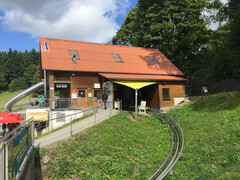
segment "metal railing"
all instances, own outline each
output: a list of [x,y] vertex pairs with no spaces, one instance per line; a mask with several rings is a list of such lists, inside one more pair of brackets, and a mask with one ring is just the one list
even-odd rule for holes
[[[51,113],[51,117],[49,118],[48,122],[50,122],[54,120],[63,119],[69,117],[71,118],[71,121],[69,123],[70,127],[72,124],[72,120],[74,120],[74,118],[73,117],[79,114],[83,113],[87,114],[88,113],[94,113],[91,115],[94,115],[94,121],[96,121],[96,115],[100,108],[102,110],[104,105],[102,104],[98,106],[97,102],[94,100],[86,103],[80,104],[82,105],[77,105],[73,107],[72,106],[72,110],[80,110],[78,111],[72,111],[74,112],[66,115],[64,115],[62,114],[70,109],[61,108],[56,111]],[[111,117],[112,115],[112,109],[115,109],[112,102],[107,102],[107,106],[109,110],[110,108],[109,114],[105,117]],[[38,121],[47,117],[49,116],[45,116],[38,119],[35,119],[35,121]],[[121,109],[121,105],[119,102],[120,106],[116,108],[119,112]],[[53,116],[55,116],[55,118],[50,118]],[[61,115],[62,116],[57,116],[57,115]],[[81,108],[84,107],[86,108]]]
[[[10,176],[9,172],[9,168],[10,168],[8,163],[12,156],[9,156],[9,144],[18,134],[24,127],[29,126],[30,126],[31,130],[32,143],[31,147],[31,151],[33,150],[32,145],[34,145],[35,133],[35,125],[33,120],[32,122],[30,118],[28,120],[17,127],[10,132],[7,133],[4,137],[0,139],[0,180],[4,179],[3,180],[11,179],[13,178],[8,176]],[[88,108],[80,109],[82,110],[77,112],[72,111],[75,113],[65,115],[60,117],[56,115],[56,118],[53,118],[49,119],[49,122],[58,119],[62,118],[71,117],[71,121],[69,124],[68,132],[67,130],[66,133],[67,134],[69,138],[70,137],[75,133],[78,131],[75,126],[73,126],[72,116],[76,115],[80,113],[92,112],[94,117],[93,121],[88,123],[86,126],[91,126],[96,124],[102,121],[102,119],[97,119],[97,113],[99,109],[102,107],[97,106],[97,103],[93,103],[94,101],[91,102],[92,107],[88,106]],[[106,118],[110,117],[114,115],[112,111],[112,102],[107,102],[108,106],[109,110],[110,108],[109,114],[105,114],[105,116],[100,118]],[[19,170],[15,178],[15,179],[19,179],[20,178],[24,168],[26,160],[24,160],[23,164]],[[59,111],[57,111],[51,114],[54,115],[59,114],[63,112],[69,110],[67,109],[62,109]],[[75,106],[75,108],[76,108],[80,106],[84,106],[84,104],[83,104]],[[34,120],[37,121],[46,117],[41,117],[41,118]],[[66,136],[64,134],[63,134],[58,135],[62,137]],[[89,101],[85,104],[89,105]],[[25,157],[28,158],[28,155]],[[120,110],[120,108],[117,109]]]
[[159,113],[152,113],[154,112],[150,113],[154,115],[161,120],[164,125],[165,123],[168,128],[171,135],[171,146],[167,157],[164,162],[161,166],[149,179],[150,180],[156,180],[154,179],[160,180],[162,179],[173,170],[173,168],[181,156],[183,150],[184,144],[184,138],[183,133],[179,125],[174,119],[169,116],[165,114]]
[[[20,125],[16,127],[11,131],[6,134],[5,136],[0,139],[0,178],[1,180],[14,179],[20,179],[23,172],[24,168],[33,149],[34,136],[33,131],[34,133],[34,122],[28,123],[30,122],[25,122]],[[19,135],[25,128],[29,128],[28,132],[23,136],[25,137],[19,137]],[[21,146],[24,148],[19,149],[19,146]],[[28,143],[27,145],[25,144]],[[18,163],[17,165],[15,164]]]

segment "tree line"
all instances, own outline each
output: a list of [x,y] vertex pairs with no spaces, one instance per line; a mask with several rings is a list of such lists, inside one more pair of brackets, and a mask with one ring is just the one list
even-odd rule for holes
[[[209,82],[230,79],[239,79],[240,77],[240,17],[240,4],[239,0],[229,0],[227,4],[223,4],[218,0],[167,0],[138,0],[137,6],[130,10],[124,22],[112,40],[112,44],[152,48],[157,48],[169,59],[186,75],[188,79],[203,84]],[[210,22],[216,22],[220,24],[219,28],[215,30],[209,28]]]
[[0,75],[0,92],[4,91],[5,90],[13,91],[21,89],[25,89],[36,83],[40,81],[40,53],[33,49],[29,51],[22,52],[14,50],[14,52],[11,48],[7,51],[9,52],[1,51],[0,54],[0,70],[1,68]]

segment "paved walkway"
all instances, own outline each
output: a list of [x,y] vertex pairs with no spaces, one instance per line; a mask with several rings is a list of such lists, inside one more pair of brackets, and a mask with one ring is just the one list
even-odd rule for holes
[[[115,115],[120,111],[116,110],[111,110],[110,112],[110,109],[105,110],[103,109],[99,109],[99,110],[96,114],[96,121],[95,119],[95,115],[89,117],[78,122],[73,124],[72,127],[72,135],[73,135],[82,131],[99,123],[109,118],[111,112],[111,116]],[[37,147],[44,147],[48,145],[50,145],[62,140],[70,137],[71,135],[71,127],[70,125],[66,127],[50,134],[42,137],[34,141],[34,146]]]

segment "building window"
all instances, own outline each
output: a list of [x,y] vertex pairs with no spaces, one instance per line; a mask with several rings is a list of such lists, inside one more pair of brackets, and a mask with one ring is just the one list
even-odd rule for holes
[[67,88],[68,87],[67,84],[56,84],[56,88]]
[[69,81],[70,79],[70,74],[68,73],[61,73],[58,72],[54,73],[54,81]]
[[115,61],[119,63],[123,63],[124,61],[122,59],[119,54],[116,54],[112,53],[112,55]]
[[163,99],[169,100],[170,98],[169,88],[163,88],[162,91],[163,95]]
[[148,56],[148,57],[153,64],[161,65],[160,64],[160,62],[153,56]]
[[98,96],[97,95],[97,93],[101,94],[100,91],[101,90],[94,90],[94,97]]
[[78,90],[78,97],[83,98],[87,97],[86,96],[86,94],[85,90]]
[[48,47],[46,42],[44,42],[43,45],[43,50],[46,50],[44,51],[48,50]]
[[68,50],[69,55],[71,59],[75,58],[75,60],[80,60],[80,58],[77,50]]

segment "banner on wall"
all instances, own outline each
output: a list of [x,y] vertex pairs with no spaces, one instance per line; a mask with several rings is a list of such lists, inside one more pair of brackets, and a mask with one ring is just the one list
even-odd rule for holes
[[8,150],[8,164],[9,174],[9,178],[15,179],[16,176],[30,148],[32,143],[31,134],[31,130],[29,126],[24,128],[23,128],[21,132],[9,143]]
[[47,121],[48,119],[48,112],[28,112],[27,115],[27,120],[30,119],[32,119],[29,121]]
[[78,90],[74,89],[72,91],[72,99],[77,99],[77,91]]

